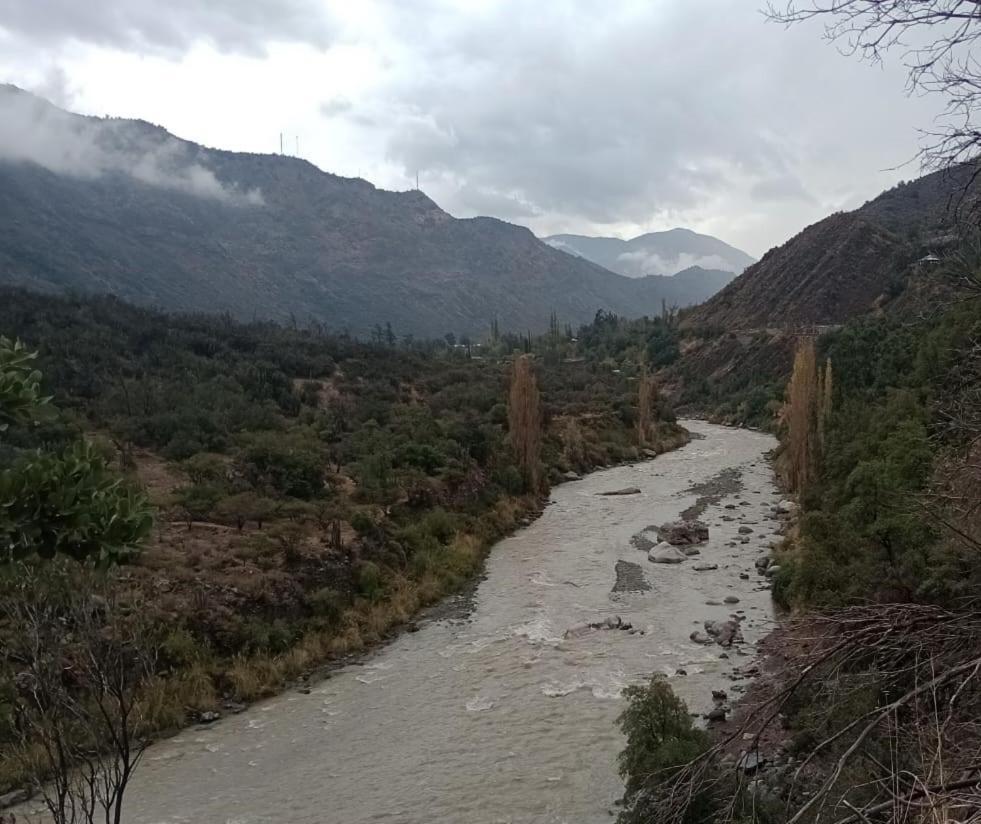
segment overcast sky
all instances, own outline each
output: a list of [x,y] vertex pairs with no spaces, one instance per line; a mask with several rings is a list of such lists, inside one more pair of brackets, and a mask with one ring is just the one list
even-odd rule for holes
[[453,215],[487,214],[530,226],[538,235],[565,232],[622,236],[681,226],[713,234],[757,256],[833,210],[855,207],[899,180],[916,176],[917,129],[930,126],[940,102],[906,95],[900,58],[876,68],[843,56],[822,40],[820,24],[787,30],[762,20],[759,0],[188,0],[0,0],[0,80],[15,83],[81,113],[141,118],[164,126],[176,135],[215,147],[260,152],[278,151],[281,130],[289,147],[328,172],[366,178],[382,188],[411,189],[417,170],[422,189]]

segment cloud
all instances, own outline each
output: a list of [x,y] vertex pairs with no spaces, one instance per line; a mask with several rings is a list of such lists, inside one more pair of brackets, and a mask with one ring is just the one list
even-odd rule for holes
[[766,202],[797,201],[813,204],[817,200],[804,187],[801,181],[795,177],[788,175],[760,180],[753,185],[749,193],[753,199]]
[[324,117],[329,119],[349,112],[353,109],[353,104],[345,98],[339,97],[322,103],[319,108],[320,112]]
[[262,55],[270,42],[298,42],[320,47],[330,45],[335,35],[335,25],[323,4],[311,0],[126,0],[0,0],[0,28],[42,47],[57,46],[72,41],[129,51],[177,56],[186,52],[198,42],[207,42],[220,51]]
[[693,266],[724,271],[733,271],[732,263],[717,255],[697,255],[689,253],[681,253],[673,257],[661,256],[654,252],[640,250],[618,254],[617,259],[623,266],[624,271],[634,278],[651,275],[673,275]]
[[[381,188],[408,189],[418,172],[424,191],[455,216],[487,213],[526,224],[541,236],[566,232],[626,237],[680,225],[718,236],[757,255],[832,211],[858,205],[916,170],[896,167],[916,154],[919,127],[928,126],[942,106],[934,96],[905,97],[906,72],[898,59],[873,68],[846,57],[823,41],[820,22],[787,29],[765,23],[753,0],[715,0],[707,14],[703,3],[650,0],[282,0],[85,0],[0,0],[0,73],[90,112],[113,112],[164,123],[182,136],[242,151],[271,151],[280,131],[301,135],[304,156],[330,172],[364,175]],[[48,64],[64,69],[62,86]]]
[[391,66],[380,84],[359,97],[358,111],[371,110],[371,130],[385,132],[386,159],[409,179],[419,170],[430,194],[453,213],[469,214],[482,203],[519,203],[538,232],[582,231],[593,234],[630,233],[682,223],[721,235],[758,253],[824,214],[858,189],[870,197],[893,180],[880,172],[915,152],[915,124],[930,123],[932,101],[905,100],[902,66],[873,71],[825,46],[818,27],[785,30],[769,24],[742,0],[713,3],[710,15],[697,3],[580,1],[576,2],[506,0],[475,5],[429,0],[386,9],[387,35],[382,41]]
[[244,191],[234,185],[221,182],[216,175],[193,157],[189,145],[148,124],[122,120],[99,120],[68,114],[29,94],[0,85],[0,161],[34,163],[58,174],[84,178],[96,178],[115,173],[129,176],[145,184],[174,190],[239,206],[258,206],[264,203],[261,192],[256,189]]

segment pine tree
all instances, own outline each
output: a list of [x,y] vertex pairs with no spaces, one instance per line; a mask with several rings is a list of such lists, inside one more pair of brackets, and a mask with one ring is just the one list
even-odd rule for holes
[[541,424],[540,396],[531,357],[526,354],[514,359],[512,371],[508,408],[509,437],[519,466],[529,489],[537,492],[540,482]]

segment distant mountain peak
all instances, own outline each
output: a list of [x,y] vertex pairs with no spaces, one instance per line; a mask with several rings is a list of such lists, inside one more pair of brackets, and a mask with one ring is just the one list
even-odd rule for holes
[[585,258],[620,274],[636,278],[651,275],[672,275],[693,266],[714,270],[731,272],[734,276],[753,263],[754,258],[714,237],[681,227],[676,227],[665,231],[646,233],[628,240],[612,237],[595,237],[571,234],[559,234],[543,238],[546,243],[570,254]]

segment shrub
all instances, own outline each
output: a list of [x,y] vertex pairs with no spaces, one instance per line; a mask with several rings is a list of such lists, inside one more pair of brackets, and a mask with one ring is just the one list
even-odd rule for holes
[[[629,704],[619,718],[618,723],[628,740],[619,757],[619,770],[625,781],[625,809],[619,820],[627,824],[639,824],[649,819],[649,810],[658,805],[660,792],[680,767],[704,752],[710,746],[706,732],[695,728],[685,703],[675,695],[666,681],[656,675],[648,684],[627,687],[623,693]],[[708,793],[693,795],[683,820],[692,824],[703,824],[711,819],[714,808],[713,800]]]
[[360,566],[358,571],[357,584],[359,593],[370,600],[375,601],[379,599],[383,594],[384,588],[381,570],[379,566],[373,562],[367,561]]

